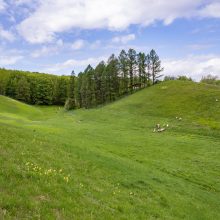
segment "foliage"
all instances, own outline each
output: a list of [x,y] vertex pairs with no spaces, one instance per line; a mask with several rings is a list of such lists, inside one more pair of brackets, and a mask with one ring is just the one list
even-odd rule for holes
[[220,85],[220,81],[217,76],[215,76],[208,74],[210,75],[208,75],[204,77],[203,76],[200,82],[209,84]]
[[35,73],[21,71],[0,69],[0,95],[5,95],[18,100],[25,102],[29,104],[50,105],[64,105],[67,98],[67,93],[69,80],[69,76],[58,76],[49,74]]
[[165,76],[164,79],[164,81],[176,80],[177,78],[174,76]]
[[[220,102],[216,102],[216,98],[220,99],[220,90],[217,86],[177,80],[162,83],[142,90],[120,100],[102,107],[88,110],[78,109],[73,112],[67,112],[57,107],[30,106],[6,97],[0,96],[0,209],[0,219],[168,219],[220,219],[219,181],[220,165]],[[153,129],[157,123],[170,125],[164,133],[153,133]],[[182,121],[176,120],[176,116],[181,117]]]
[[153,49],[150,54],[138,53],[133,49],[129,49],[128,52],[122,50],[117,58],[114,54],[111,55],[106,63],[102,61],[93,69],[90,65],[82,72],[76,76],[73,70],[70,76],[58,76],[47,74],[34,73],[19,71],[0,69],[0,94],[31,104],[46,105],[64,105],[69,110],[77,108],[90,108],[107,103],[112,102],[129,93],[149,86],[156,83],[161,76],[158,74],[162,71],[160,58]]
[[178,75],[177,80],[186,81],[193,81],[191,77],[187,77],[187,76],[182,75],[180,76],[179,77]]
[[155,51],[155,50],[152,49],[150,52],[149,57],[150,63],[150,67],[152,71],[151,76],[152,74],[152,83],[155,84],[158,80],[159,78],[163,76],[159,73],[163,71],[163,68],[161,66],[161,62],[159,58],[159,57]]

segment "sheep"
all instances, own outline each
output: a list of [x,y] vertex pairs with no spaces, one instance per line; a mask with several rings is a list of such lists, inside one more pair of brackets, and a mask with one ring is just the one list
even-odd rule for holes
[[161,128],[156,131],[161,132],[165,131],[165,128]]

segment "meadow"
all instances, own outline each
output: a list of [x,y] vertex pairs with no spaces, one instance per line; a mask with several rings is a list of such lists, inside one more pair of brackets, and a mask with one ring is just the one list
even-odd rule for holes
[[[167,81],[148,88],[144,89],[110,104],[91,109],[80,109],[67,112],[62,107],[31,106],[0,95],[0,219],[170,219],[220,219],[220,87],[187,81]],[[163,133],[152,132],[157,123],[168,125]]]

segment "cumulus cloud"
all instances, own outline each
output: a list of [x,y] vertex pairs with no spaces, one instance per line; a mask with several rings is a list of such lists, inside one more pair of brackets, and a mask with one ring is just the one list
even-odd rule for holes
[[80,39],[76,40],[71,46],[71,47],[73,50],[77,50],[81,49],[85,46],[86,42],[84,40]]
[[23,56],[19,56],[18,54],[18,56],[8,55],[1,55],[0,53],[0,66],[3,67],[10,65],[12,65],[16,63],[20,60],[23,59]]
[[58,49],[59,48],[55,47],[43,46],[43,47],[39,49],[32,52],[31,55],[33,58],[36,58],[44,56],[48,56],[48,55],[57,53]]
[[5,67],[15,64],[19,61],[23,59],[24,58],[23,53],[23,51],[21,51],[14,49],[8,49],[0,46],[0,67]]
[[118,36],[113,38],[112,41],[114,43],[120,43],[125,44],[129,42],[130,41],[135,40],[136,37],[135,34],[127,34],[129,35]]
[[159,0],[152,1],[152,0],[105,0],[56,0],[38,0],[39,4],[35,11],[18,25],[18,31],[25,39],[31,43],[39,43],[50,42],[56,38],[56,34],[73,29],[90,29],[105,28],[111,30],[124,30],[133,24],[137,24],[145,26],[152,24],[157,21],[161,21],[167,25],[173,22],[176,18],[205,17],[219,17],[219,10],[215,9],[220,7],[218,1],[212,0],[177,0],[175,1]]
[[0,12],[4,10],[5,10],[6,6],[6,2],[5,4],[4,0],[0,0]]
[[181,75],[185,75],[189,76],[198,81],[199,80],[204,76],[211,74],[220,77],[220,56],[208,55],[201,56],[203,55],[194,56],[192,55],[185,58],[179,59],[168,59],[162,60],[162,63],[164,67],[164,75],[171,75],[176,76]]
[[11,42],[15,40],[15,36],[9,31],[5,30],[4,29],[0,24],[0,39],[3,39]]
[[213,3],[208,5],[200,11],[200,15],[204,17],[209,17],[220,18],[220,2],[215,2]]
[[100,61],[105,60],[103,61],[107,60],[107,57],[103,56],[99,57],[92,57],[84,59],[70,59],[65,61],[61,63],[58,63],[54,65],[49,66],[51,67],[45,68],[44,67],[43,72],[56,73],[60,74],[64,72],[69,73],[73,69],[82,70],[86,68],[89,64],[93,66],[96,66]]

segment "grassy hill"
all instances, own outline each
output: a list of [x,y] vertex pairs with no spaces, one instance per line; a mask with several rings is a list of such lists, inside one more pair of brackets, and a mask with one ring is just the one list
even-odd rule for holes
[[[220,88],[216,86],[177,81],[169,81],[140,91],[130,96],[108,105],[95,109],[66,112],[58,107],[36,107],[25,105],[0,95],[0,218],[11,219],[155,219],[220,219],[220,129]],[[170,125],[164,133],[154,133],[153,129],[157,123]]]

